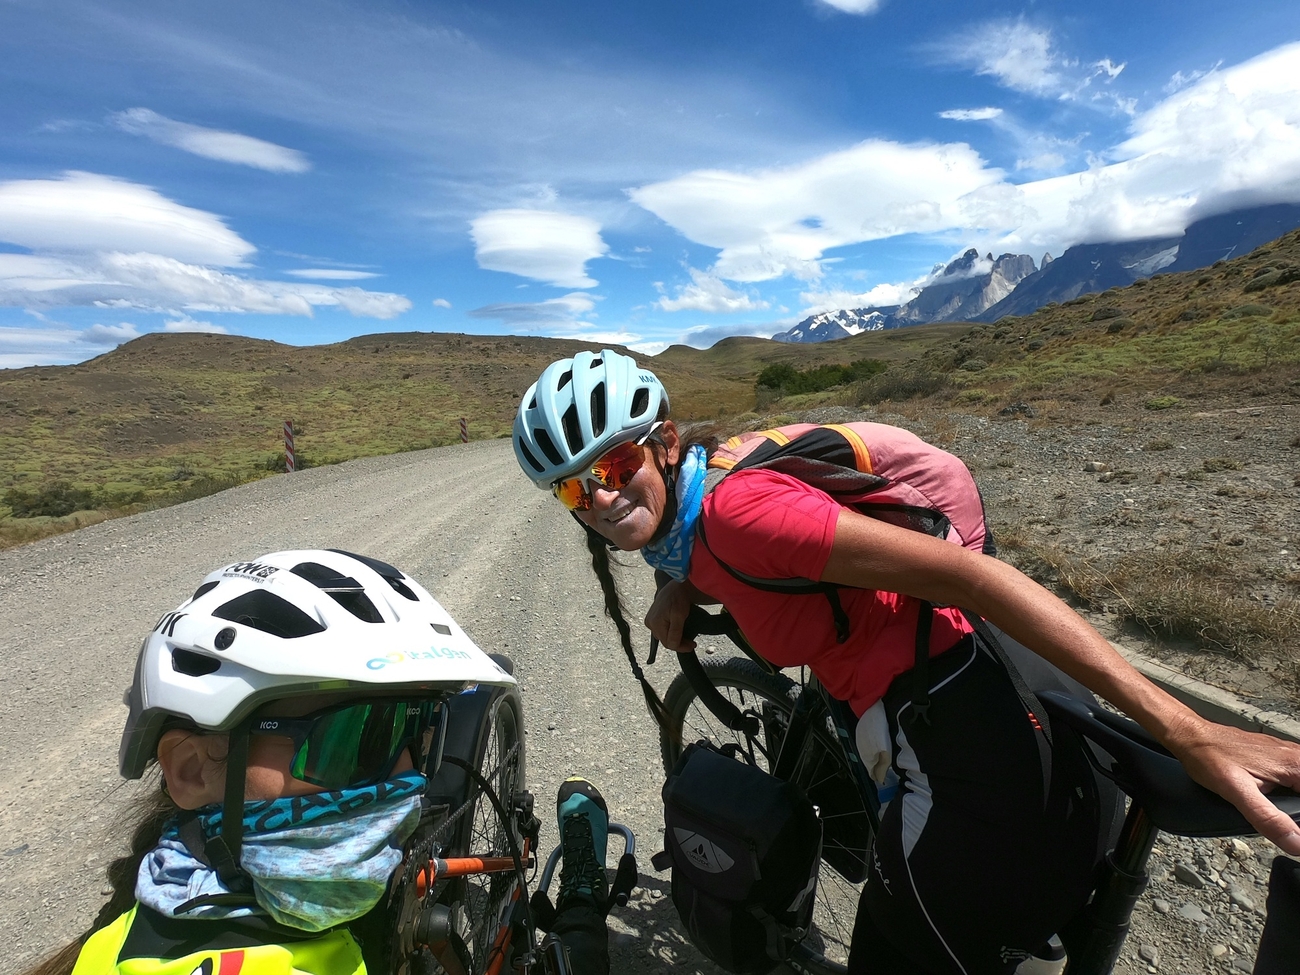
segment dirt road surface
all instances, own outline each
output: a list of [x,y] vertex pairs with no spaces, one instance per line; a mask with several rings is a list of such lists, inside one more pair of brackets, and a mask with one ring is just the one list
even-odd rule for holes
[[[616,820],[630,824],[641,842],[644,889],[615,926],[615,971],[659,971],[670,961],[687,971],[714,972],[684,941],[648,856],[661,848],[659,740],[600,604],[581,534],[548,493],[533,490],[519,475],[506,440],[365,460],[263,480],[206,499],[110,522],[0,553],[0,875],[0,940],[8,946],[0,971],[14,972],[84,930],[104,899],[103,866],[126,848],[120,815],[137,791],[117,777],[117,750],[125,709],[121,703],[141,640],[163,613],[176,607],[212,567],[284,548],[342,548],[388,560],[420,580],[483,648],[512,655],[524,688],[528,774],[544,823],[543,850],[555,844],[554,791],[566,774],[584,774],[600,786]],[[643,570],[624,574],[631,604],[640,606],[652,580]],[[650,675],[664,687],[677,670],[663,657]]]
[[[207,570],[281,548],[338,548],[370,554],[399,566],[421,580],[484,649],[512,655],[523,686],[529,781],[544,819],[543,850],[554,845],[553,792],[566,774],[583,774],[601,786],[615,819],[629,824],[639,836],[643,888],[614,922],[613,968],[619,972],[717,972],[685,941],[667,894],[666,878],[653,872],[648,857],[662,847],[658,738],[601,607],[580,532],[548,494],[528,488],[519,475],[507,441],[493,441],[359,461],[263,480],[206,499],[110,522],[0,553],[0,939],[8,946],[0,971],[17,971],[84,930],[104,899],[103,866],[126,848],[121,814],[138,792],[117,776],[117,752],[127,688],[140,641],[160,616],[187,597]],[[1181,933],[1153,914],[1144,900],[1122,970],[1146,970],[1135,954],[1143,938],[1155,938],[1169,956],[1172,941],[1210,968],[1206,927]],[[624,557],[632,568],[621,576],[633,619],[639,619],[649,596],[650,574],[638,558]],[[662,691],[678,670],[663,656],[648,673]]]

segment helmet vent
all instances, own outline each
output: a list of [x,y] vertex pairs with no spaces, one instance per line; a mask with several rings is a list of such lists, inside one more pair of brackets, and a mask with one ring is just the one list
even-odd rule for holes
[[582,449],[583,445],[576,404],[572,404],[564,413],[562,419],[562,425],[567,443],[571,454],[578,454]]
[[557,392],[562,389],[572,381],[572,371],[568,370],[560,377],[556,388]]
[[294,567],[291,572],[309,581],[327,593],[340,605],[361,620],[371,623],[381,623],[384,619],[365,592],[364,587],[354,578],[342,575],[332,568],[313,562],[304,562]]
[[419,601],[418,597],[405,583],[406,578],[400,570],[390,564],[370,557],[331,548],[329,551],[352,558],[363,563],[375,571],[388,582],[391,588],[404,597],[412,601]]
[[539,473],[542,473],[545,469],[544,465],[537,461],[521,440],[517,444],[520,451],[529,464]]
[[534,394],[526,409],[531,411],[537,409],[537,398]]
[[634,419],[640,417],[647,411],[649,404],[649,389],[646,387],[641,387],[636,390],[632,398],[629,416]]
[[605,383],[601,382],[594,387],[591,394],[591,409],[593,432],[594,437],[600,437],[606,427],[606,410]]
[[238,596],[213,611],[214,616],[244,625],[278,637],[291,639],[323,632],[326,628],[316,620],[283,598],[260,589]]
[[198,587],[191,598],[191,601],[196,600],[209,592],[219,584],[218,580],[204,583]]
[[189,676],[200,677],[216,672],[221,667],[221,662],[211,657],[181,648],[174,648],[172,654],[172,666],[175,671]]
[[562,464],[563,460],[546,430],[538,427],[534,432],[536,442],[548,459],[553,465],[558,466]]
[[430,623],[434,631],[442,635],[451,635],[452,632],[450,627],[444,624],[438,623]]

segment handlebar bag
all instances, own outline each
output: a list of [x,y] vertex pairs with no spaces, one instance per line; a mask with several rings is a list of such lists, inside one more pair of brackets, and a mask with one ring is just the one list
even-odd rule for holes
[[724,754],[705,741],[684,750],[662,790],[665,812],[665,850],[670,860],[673,902],[692,942],[719,967],[739,975],[761,975],[778,966],[806,934],[811,922],[822,841],[822,824],[816,809],[797,785],[777,779],[750,764]]

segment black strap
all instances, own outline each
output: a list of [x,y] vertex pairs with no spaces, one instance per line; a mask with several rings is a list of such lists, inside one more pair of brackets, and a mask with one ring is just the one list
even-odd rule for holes
[[919,605],[916,631],[914,665],[912,672],[912,721],[922,720],[927,725],[931,724],[929,716],[930,703],[929,694],[929,663],[931,636],[934,607],[930,602],[922,600]]
[[247,879],[240,865],[240,854],[242,846],[244,800],[250,721],[245,720],[230,731],[226,768],[226,779],[220,835],[206,840],[204,848],[207,857],[224,885],[232,891],[243,891],[247,885]]
[[804,578],[765,579],[740,572],[716,555],[708,542],[704,517],[696,520],[698,538],[721,567],[734,578],[752,588],[787,595],[804,595],[823,594],[828,601],[834,624],[838,644],[846,642],[849,636],[850,620],[839,599],[838,591],[841,587],[831,583],[818,582]]

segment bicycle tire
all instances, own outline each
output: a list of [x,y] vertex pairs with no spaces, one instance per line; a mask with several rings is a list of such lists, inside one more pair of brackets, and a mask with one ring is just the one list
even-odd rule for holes
[[[843,975],[847,970],[848,953],[862,883],[850,883],[824,857],[819,869],[814,928],[786,964],[808,975]],[[767,753],[775,757],[780,737],[801,694],[800,686],[784,675],[769,673],[747,658],[729,658],[721,660],[705,659],[701,662],[711,683],[743,711],[751,710],[761,718],[767,740],[754,756],[757,765],[767,770]],[[671,771],[685,745],[703,738],[719,745],[729,742],[745,743],[739,734],[729,730],[702,706],[685,673],[674,678],[664,698],[669,725],[660,731],[661,751],[666,773]],[[825,775],[843,776],[847,783],[853,783],[852,773],[833,735],[817,729],[812,733],[822,747],[818,759],[792,776],[816,802],[814,792]]]
[[[488,969],[495,941],[508,920],[511,896],[519,879],[512,873],[466,876],[460,900],[462,935],[470,952],[470,975],[480,975]],[[499,697],[490,707],[476,758],[478,770],[486,777],[509,814],[514,793],[523,788],[524,757],[521,714],[516,698],[507,694]],[[504,824],[483,789],[470,785],[475,796],[452,856],[510,856],[511,836],[517,848],[522,848],[522,838],[513,819]]]

